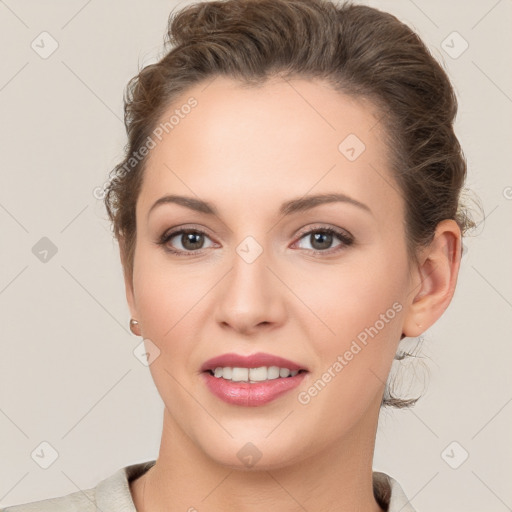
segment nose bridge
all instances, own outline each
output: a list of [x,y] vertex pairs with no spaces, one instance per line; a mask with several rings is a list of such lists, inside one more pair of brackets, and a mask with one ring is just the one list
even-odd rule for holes
[[269,252],[268,245],[259,236],[261,243],[254,236],[248,235],[235,248],[231,262],[231,270],[226,278],[219,297],[218,317],[218,321],[228,324],[239,330],[248,330],[262,323],[276,323],[284,311],[279,283],[267,267],[272,265],[273,257]]
[[232,270],[230,280],[229,293],[241,302],[236,306],[241,309],[250,306],[249,302],[259,301],[263,302],[270,299],[271,285],[269,282],[269,276],[270,272],[267,267],[272,259],[268,253],[268,249],[253,236],[250,235],[245,238],[236,246],[232,261]]

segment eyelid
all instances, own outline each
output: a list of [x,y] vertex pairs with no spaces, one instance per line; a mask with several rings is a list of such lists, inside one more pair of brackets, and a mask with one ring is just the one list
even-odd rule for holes
[[179,225],[168,229],[159,237],[160,239],[169,238],[169,236],[178,234],[183,231],[193,231],[201,233],[211,237],[211,236],[205,228],[196,225],[190,224],[186,224],[182,225]]
[[313,224],[301,229],[297,235],[298,239],[302,238],[303,236],[312,232],[325,231],[333,231],[336,235],[344,238],[348,241],[349,239],[352,243],[354,241],[354,237],[350,232],[345,229],[323,224],[316,224],[318,225]]

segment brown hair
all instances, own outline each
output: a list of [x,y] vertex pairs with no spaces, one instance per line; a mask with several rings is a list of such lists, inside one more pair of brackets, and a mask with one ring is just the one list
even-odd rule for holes
[[[416,249],[432,241],[437,224],[444,219],[456,220],[463,234],[473,224],[459,200],[466,173],[466,162],[453,128],[457,107],[457,99],[446,73],[416,34],[393,15],[373,8],[348,2],[338,5],[326,0],[225,0],[194,3],[169,16],[166,44],[172,47],[157,63],[146,66],[128,83],[125,93],[124,113],[128,142],[124,159],[111,172],[104,200],[116,237],[120,242],[125,274],[132,280],[136,232],[135,206],[141,186],[147,156],[139,157],[139,151],[171,104],[191,86],[219,75],[230,77],[250,86],[263,85],[271,76],[327,79],[334,89],[353,96],[367,98],[375,104],[381,113],[396,182],[405,202],[407,243],[411,258],[415,257]],[[403,400],[391,396],[388,389],[382,404],[397,407],[412,405],[417,399]]]

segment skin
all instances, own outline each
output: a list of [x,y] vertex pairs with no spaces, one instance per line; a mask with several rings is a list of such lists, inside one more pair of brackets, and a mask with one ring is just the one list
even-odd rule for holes
[[[201,83],[187,91],[168,111],[166,119],[192,95],[199,103],[151,151],[136,208],[137,232],[133,277],[125,273],[126,294],[132,317],[138,320],[147,347],[156,345],[161,353],[148,367],[165,406],[160,450],[156,465],[129,486],[138,511],[184,511],[194,507],[201,512],[225,510],[290,512],[305,509],[309,512],[346,511],[381,511],[372,492],[372,462],[379,411],[384,387],[402,333],[412,337],[420,335],[439,318],[452,299],[460,262],[460,229],[452,219],[439,224],[432,244],[418,252],[418,263],[408,260],[404,227],[404,204],[390,170],[378,113],[372,104],[338,93],[321,81],[273,79],[260,88],[243,87],[231,79],[219,77],[209,84]],[[263,407],[246,407],[227,404],[211,394],[200,378],[199,368],[208,358],[229,352],[244,354],[264,352],[288,358],[310,369],[300,386]],[[350,346],[360,332],[374,324],[396,302],[402,308],[307,405],[299,402],[298,393],[309,389]],[[155,243],[165,231],[181,226],[204,229],[207,235],[194,256],[176,256]],[[368,206],[370,212],[346,202],[327,203],[285,217],[278,213],[282,202],[307,195],[335,192],[344,194]],[[197,212],[177,204],[164,204],[147,213],[156,200],[171,193],[210,201],[218,210],[218,216]],[[335,227],[353,234],[354,243],[346,246],[336,237],[320,246],[306,230]],[[352,132],[367,146],[355,161],[349,161],[337,147]],[[252,236],[264,252],[250,264],[237,254],[236,247],[248,236]],[[236,454],[250,441],[262,454],[255,465],[248,468]],[[182,236],[175,236],[166,246],[186,251]]]

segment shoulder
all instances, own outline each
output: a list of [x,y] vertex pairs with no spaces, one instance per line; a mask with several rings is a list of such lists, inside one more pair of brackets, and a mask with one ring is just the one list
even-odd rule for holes
[[136,512],[129,487],[130,481],[145,473],[156,461],[152,460],[123,467],[100,482],[93,488],[77,491],[66,495],[18,505],[10,506],[1,510],[0,512],[95,512],[99,510],[111,512]]
[[95,488],[75,492],[64,496],[41,500],[19,505],[11,506],[1,510],[3,512],[89,512],[96,512],[95,499]]

